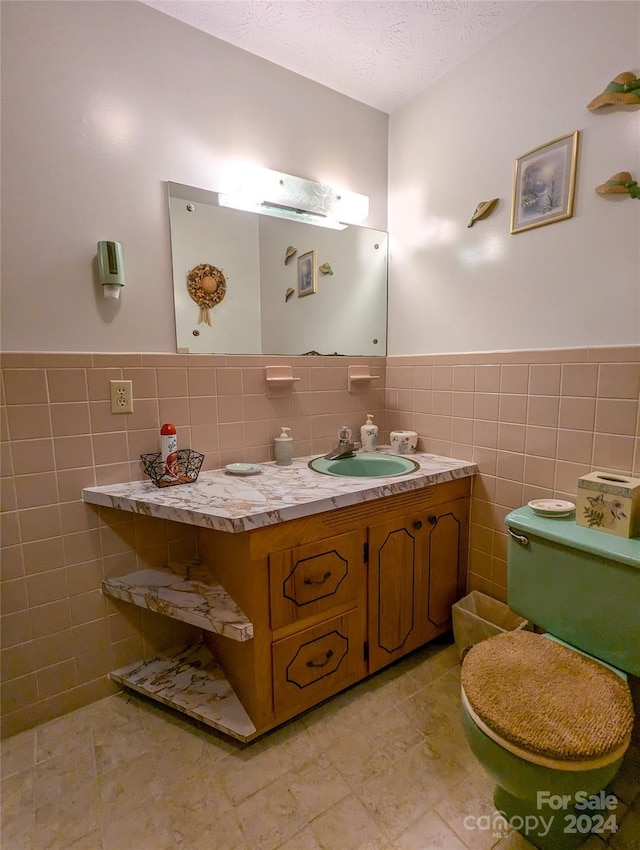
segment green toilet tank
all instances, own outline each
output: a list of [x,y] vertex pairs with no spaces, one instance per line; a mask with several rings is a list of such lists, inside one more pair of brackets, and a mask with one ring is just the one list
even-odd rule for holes
[[508,532],[508,603],[510,608],[552,635],[628,673],[640,676],[640,539],[625,538],[577,525],[573,517],[544,518],[537,515],[526,505],[508,514],[505,519]]

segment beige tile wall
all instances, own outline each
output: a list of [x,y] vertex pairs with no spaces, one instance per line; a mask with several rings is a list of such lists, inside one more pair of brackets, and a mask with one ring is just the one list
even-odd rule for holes
[[469,587],[506,600],[506,538],[504,518],[509,511],[533,499],[552,496],[575,501],[578,477],[594,470],[607,470],[640,477],[640,346],[624,347],[497,352],[387,358],[385,415],[389,428],[415,429],[420,435],[419,448],[477,462],[480,473],[474,480],[471,516]]
[[[470,548],[470,586],[504,599],[506,594],[506,542],[503,520],[508,511],[533,498],[551,495],[574,497],[578,476],[597,468],[640,476],[639,415],[640,347],[552,350],[389,358],[385,361],[344,358],[285,358],[126,354],[3,354],[0,460],[2,480],[1,655],[3,735],[12,734],[103,696],[112,689],[107,672],[191,635],[188,628],[101,595],[101,579],[195,554],[194,535],[182,525],[86,505],[80,499],[81,487],[142,478],[139,453],[157,450],[159,424],[170,420],[177,426],[180,445],[194,447],[206,454],[205,468],[216,468],[234,460],[259,462],[272,459],[272,442],[282,424],[291,426],[297,455],[321,453],[332,447],[341,424],[357,429],[368,411],[375,414],[384,441],[392,428],[412,428],[420,433],[420,449],[476,461],[481,471],[474,483]],[[264,366],[275,363],[292,365],[297,381],[292,392],[277,396],[266,388]],[[134,413],[111,415],[108,381],[115,378],[133,380]],[[369,362],[380,380],[348,392],[347,366]]]
[[[384,359],[338,358],[283,358],[126,354],[3,354],[0,457],[2,515],[0,672],[4,735],[17,732],[99,698],[114,689],[107,677],[109,671],[189,636],[189,628],[101,595],[100,580],[195,554],[195,536],[187,526],[83,504],[82,487],[143,478],[139,454],[159,450],[159,426],[169,420],[177,426],[179,444],[205,453],[205,468],[216,468],[232,461],[265,461],[273,459],[272,442],[283,424],[291,427],[296,455],[326,452],[336,443],[339,426],[347,424],[356,430],[370,411],[384,430]],[[133,380],[134,413],[114,416],[110,411],[109,379]],[[264,366],[277,363],[291,365],[298,380],[292,392],[279,395],[266,388]],[[348,365],[368,363],[380,379],[349,393]]]

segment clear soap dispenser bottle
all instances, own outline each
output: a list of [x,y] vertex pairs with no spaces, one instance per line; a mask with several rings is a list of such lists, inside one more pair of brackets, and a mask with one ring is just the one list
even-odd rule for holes
[[281,426],[281,434],[274,439],[275,451],[276,465],[284,466],[292,464],[293,454],[293,438],[289,436],[287,432],[291,430],[289,427]]
[[378,426],[373,423],[373,414],[367,414],[366,423],[360,428],[362,451],[367,452],[374,452],[377,450],[378,438]]

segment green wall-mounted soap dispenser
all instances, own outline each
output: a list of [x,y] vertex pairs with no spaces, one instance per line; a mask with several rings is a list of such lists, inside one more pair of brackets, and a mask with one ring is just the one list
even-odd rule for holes
[[99,278],[105,297],[118,299],[125,282],[122,248],[121,243],[110,241],[99,241],[97,245],[98,269]]

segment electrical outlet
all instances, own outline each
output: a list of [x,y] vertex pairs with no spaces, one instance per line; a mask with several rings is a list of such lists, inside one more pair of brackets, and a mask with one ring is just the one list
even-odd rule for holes
[[111,412],[115,414],[125,413],[129,413],[133,412],[133,405],[132,384],[132,380],[110,380]]

